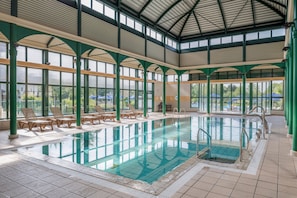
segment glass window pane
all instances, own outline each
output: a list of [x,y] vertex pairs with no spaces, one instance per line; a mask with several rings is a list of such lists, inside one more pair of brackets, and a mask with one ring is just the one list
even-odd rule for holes
[[138,90],[143,90],[143,82],[142,81],[138,81]]
[[134,29],[134,20],[129,17],[127,17],[127,26],[128,26]]
[[23,46],[18,46],[17,49],[17,60],[20,61],[26,61],[26,48]]
[[7,81],[7,72],[6,74],[7,70],[7,66],[5,65],[0,65],[0,75],[1,73],[0,77],[0,81],[2,82],[5,81],[3,82]]
[[106,69],[106,64],[102,62],[97,62],[97,69],[98,67],[97,71],[100,72],[105,73]]
[[120,16],[120,23],[125,24],[126,24],[126,16],[121,13]]
[[0,82],[0,92],[1,90],[0,95],[0,119],[8,117],[6,115],[7,109],[8,111],[7,107],[8,108],[6,100],[7,98],[6,84],[4,83],[1,84]]
[[49,71],[48,76],[49,74],[49,84],[52,85],[59,85],[60,83],[60,72],[56,71]]
[[131,77],[135,77],[135,71],[136,73],[135,69],[131,68],[130,69],[130,75]]
[[283,28],[278,29],[272,30],[272,37],[284,36],[285,34],[285,29]]
[[158,33],[157,34],[156,39],[161,42],[162,42],[162,34]]
[[48,55],[48,60],[50,64],[51,65],[56,66],[60,66],[60,54],[52,52],[49,52]]
[[259,32],[259,39],[268,38],[272,37],[271,36],[271,31],[269,30],[265,31],[263,31]]
[[226,36],[228,37],[222,37],[222,44],[225,44],[233,42],[232,41],[232,40],[231,36]]
[[115,11],[111,8],[105,5],[105,13],[104,11],[105,16],[106,16],[114,20],[115,18]]
[[123,89],[129,89],[129,80],[123,80]]
[[25,81],[26,71],[24,67],[17,67],[17,82],[20,83],[25,83]]
[[197,48],[198,46],[198,41],[192,41],[194,42],[190,42],[190,48]]
[[62,80],[61,84],[64,85],[72,86],[73,84],[73,74],[71,73],[61,72]]
[[62,54],[62,67],[74,68],[73,67],[73,57],[71,56]]
[[93,10],[94,10],[102,14],[103,14],[103,4],[102,3],[97,1],[98,0],[93,0]]
[[97,76],[89,76],[89,87],[96,87],[96,79],[97,81],[96,77]]
[[105,83],[106,85],[105,81],[105,77],[97,77],[98,81],[98,87],[100,87],[105,88]]
[[246,39],[247,41],[252,40],[257,40],[258,38],[258,32],[253,32],[255,33],[250,33],[246,34]]
[[208,46],[208,40],[203,40],[199,41],[199,46],[202,47]]
[[123,67],[123,75],[126,76],[130,76],[129,72],[129,68],[125,67]]
[[7,44],[3,42],[0,42],[0,58],[7,58]]
[[42,64],[43,63],[42,58],[42,50],[31,48],[27,48],[27,57],[28,55],[27,60],[29,62],[38,63]]
[[112,64],[107,63],[106,66],[106,73],[113,74],[114,74],[114,65]]
[[234,35],[233,37],[232,35],[233,42],[242,42],[243,40],[243,35]]
[[27,73],[28,71],[28,83],[35,83],[42,84],[42,70],[40,69],[34,69],[28,68]]
[[91,7],[91,0],[81,0],[81,4],[88,7]]
[[186,43],[181,43],[180,48],[183,49],[188,49],[189,47],[189,43],[188,42]]
[[90,60],[89,59],[88,65],[89,63],[88,67],[90,71],[92,71],[96,72],[97,66],[96,65],[96,61]]
[[130,81],[130,89],[135,89],[135,81],[131,80]]
[[114,88],[114,79],[112,78],[106,78],[106,88]]
[[217,45],[221,44],[221,39],[219,38],[215,38],[210,40],[210,45]]
[[140,32],[143,32],[142,28],[142,24],[136,21],[135,22],[135,29]]
[[32,108],[37,116],[41,116],[42,114],[42,89],[41,85],[28,85],[27,96],[28,94],[27,100],[27,104],[28,108]]

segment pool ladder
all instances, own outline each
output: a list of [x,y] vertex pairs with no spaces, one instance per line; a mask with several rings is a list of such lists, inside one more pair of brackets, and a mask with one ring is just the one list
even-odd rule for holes
[[180,110],[178,113],[178,108],[174,107],[176,108],[173,108],[173,114],[179,116],[180,116],[183,111],[184,115],[186,112],[184,108],[180,108]]
[[[262,106],[256,106],[252,108],[253,109],[248,112],[248,113],[250,116],[253,111],[254,113],[256,109],[260,108],[261,110],[260,114],[254,114],[257,115],[259,117],[262,122],[262,128],[261,133],[257,132],[258,139],[259,137],[260,139],[259,134],[261,135],[262,133],[264,140],[265,138],[265,134],[268,133],[268,123],[266,119],[265,110]],[[261,129],[257,129],[258,132]]]
[[[196,151],[196,157],[199,158],[203,156],[208,152],[209,156],[211,152],[212,141],[212,138],[210,134],[203,129],[201,128],[200,127],[197,133]],[[199,150],[200,133],[200,132],[204,133],[205,135],[206,133],[207,139],[208,146],[201,150]]]
[[242,130],[240,138],[240,163],[243,159],[243,150],[244,152],[243,146],[244,148],[243,144],[243,140],[244,136],[247,138],[247,142],[246,151],[248,151],[249,147],[249,138],[248,133],[247,133],[245,128],[242,128]]

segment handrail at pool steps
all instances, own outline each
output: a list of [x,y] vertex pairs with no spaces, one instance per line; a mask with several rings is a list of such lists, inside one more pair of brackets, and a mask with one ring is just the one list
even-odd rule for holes
[[264,140],[265,138],[265,134],[272,131],[271,130],[270,128],[272,127],[268,127],[268,123],[266,119],[265,110],[263,107],[258,105],[258,106],[253,107],[253,108],[247,113],[251,115],[251,113],[256,111],[259,107],[261,110],[260,114],[254,114],[256,115],[261,119],[262,123],[262,131],[261,129]]
[[[204,157],[207,152],[208,152],[208,153],[210,157],[212,142],[212,138],[210,134],[208,132],[201,128],[200,127],[197,133],[196,151],[196,154],[197,158],[201,158],[203,155]],[[200,132],[204,132],[202,133],[206,134],[207,138],[207,143],[209,145],[201,150],[199,150],[200,133]]]
[[179,112],[177,107],[173,108],[173,111],[172,111],[174,115],[176,115],[180,116],[183,111],[184,115],[186,113],[185,108],[180,108],[180,110]]
[[246,151],[248,151],[249,145],[249,140],[250,142],[249,138],[248,133],[247,133],[245,128],[242,128],[242,131],[240,137],[240,162],[241,162],[243,158],[242,153],[243,153],[243,149],[244,145],[243,144],[243,140],[244,136],[247,138]]

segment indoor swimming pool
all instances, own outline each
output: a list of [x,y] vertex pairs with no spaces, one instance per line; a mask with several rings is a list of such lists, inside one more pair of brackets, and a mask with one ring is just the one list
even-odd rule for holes
[[[215,117],[193,116],[192,117],[174,118],[170,118],[155,120],[151,120],[139,123],[129,124],[76,134],[71,137],[58,142],[45,145],[36,145],[25,150],[33,153],[37,153],[64,160],[108,173],[114,175],[151,184],[158,180],[171,171],[175,169],[188,160],[196,155],[197,149],[197,133],[200,127],[210,134],[212,138],[212,155],[230,162],[234,162],[239,156],[240,136],[243,126],[249,134],[250,140],[261,123],[256,120],[244,119],[240,117]],[[206,140],[205,134],[200,134],[199,150],[204,148]]]

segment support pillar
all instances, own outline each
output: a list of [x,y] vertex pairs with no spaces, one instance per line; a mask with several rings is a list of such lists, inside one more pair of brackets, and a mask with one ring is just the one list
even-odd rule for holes
[[243,73],[242,76],[242,114],[245,115],[246,113],[246,73]]
[[177,109],[179,113],[180,111],[180,85],[181,81],[180,83],[180,77],[182,76],[178,75],[178,79],[176,80],[178,80],[177,85]]
[[210,114],[210,90],[211,92],[210,85],[210,75],[207,75],[207,114]]
[[166,72],[167,71],[163,71],[163,89],[162,100],[163,98],[162,103],[162,110],[164,117],[166,114],[166,74],[165,76]]
[[76,60],[76,128],[80,129],[82,128],[81,123],[81,43],[77,43]]
[[[292,104],[293,108],[293,118],[292,122],[293,126],[293,132],[292,147],[292,151],[294,156],[297,156],[297,102],[296,104],[297,96],[297,89],[295,86],[295,84],[293,84],[293,100],[294,102]],[[297,31],[295,26],[293,29],[293,51],[293,82],[296,82],[297,78],[297,38]],[[294,2],[294,7],[295,5],[294,11],[296,12],[297,11],[296,5],[297,7],[297,3],[295,0]],[[295,15],[295,21],[296,19],[296,15],[297,15],[295,12],[294,17]]]
[[16,110],[17,104],[17,65],[16,61],[17,55],[16,45],[17,39],[17,28],[15,24],[10,24],[10,107],[10,132],[9,139],[13,139],[18,138],[17,129],[17,108]]
[[145,64],[144,71],[144,77],[143,92],[143,108],[144,106],[143,112],[145,119],[147,116],[147,69]]
[[117,61],[115,70],[116,76],[115,86],[116,90],[115,89],[116,94],[115,92],[116,98],[116,118],[117,122],[120,122],[120,67],[119,58],[119,54],[117,54]]

